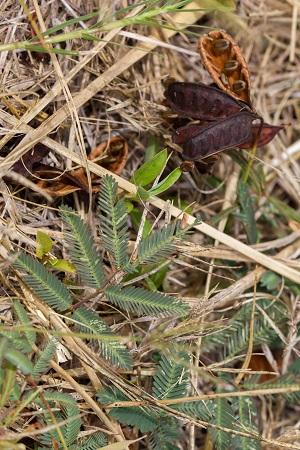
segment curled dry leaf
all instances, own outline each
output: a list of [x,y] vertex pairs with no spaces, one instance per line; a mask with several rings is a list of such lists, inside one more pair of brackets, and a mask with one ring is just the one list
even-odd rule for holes
[[[14,171],[21,174],[26,177],[31,176],[33,181],[43,190],[53,197],[60,197],[78,191],[82,191],[89,192],[88,180],[84,169],[81,167],[75,170],[68,172],[52,166],[39,163],[48,153],[49,149],[41,144],[35,146],[34,151],[30,150],[18,161],[13,166]],[[100,165],[115,174],[120,174],[126,163],[128,155],[128,143],[122,138],[111,138],[109,142],[105,141],[100,144],[88,155],[88,159]],[[91,180],[96,182],[92,186],[92,193],[98,192],[100,187],[100,182],[95,174],[91,173]],[[7,178],[5,181],[12,181]]]
[[[80,190],[88,192],[88,182],[84,171],[81,171],[81,168],[70,172],[64,171],[60,169],[52,167],[48,165],[40,164],[34,171],[34,180],[37,185],[47,193],[53,197],[61,197]],[[94,193],[98,190],[93,190]]]
[[[16,173],[26,178],[30,176],[33,173],[35,165],[41,161],[44,157],[48,155],[50,149],[44,145],[38,142],[32,149],[27,152],[17,161],[12,165],[11,170]],[[15,183],[15,181],[9,177],[3,177],[4,181],[8,182]]]
[[235,98],[244,101],[250,105],[250,77],[246,63],[239,47],[232,37],[224,31],[213,30],[199,39],[198,44],[200,54],[204,65],[216,84],[223,90],[231,95]]
[[99,165],[116,174],[120,174],[126,164],[128,156],[128,144],[126,140],[122,138],[118,137],[112,137],[109,142],[103,142],[96,147],[91,153],[88,157],[89,160],[93,160],[95,163],[99,158]]
[[[111,138],[109,142],[105,141],[98,145],[88,156],[88,160],[93,161],[113,173],[120,174],[126,163],[128,155],[128,143],[122,138],[114,137],[116,138]],[[52,196],[57,197],[63,196],[79,190],[89,192],[88,180],[84,170],[82,167],[71,172],[61,172],[61,175],[55,180],[47,180],[48,174],[44,172],[39,175],[44,180],[40,180],[36,183],[48,193]],[[100,188],[100,183],[98,182],[92,185],[92,193],[98,192]],[[91,178],[92,182],[98,179],[98,176],[91,172]]]

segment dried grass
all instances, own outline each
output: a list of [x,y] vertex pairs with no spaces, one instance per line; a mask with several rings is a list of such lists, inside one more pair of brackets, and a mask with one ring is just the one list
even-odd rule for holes
[[[264,200],[270,196],[278,199],[300,212],[300,172],[298,163],[300,154],[299,96],[300,88],[300,39],[298,1],[244,0],[238,7],[237,16],[217,14],[204,16],[202,12],[179,13],[171,18],[179,32],[141,26],[110,30],[101,42],[83,40],[67,41],[63,49],[78,48],[83,55],[79,58],[52,54],[41,59],[26,51],[7,51],[0,53],[1,86],[0,121],[2,127],[0,176],[6,175],[13,164],[38,141],[52,148],[46,162],[68,169],[79,165],[101,177],[108,171],[87,160],[87,154],[101,142],[114,135],[128,138],[130,155],[122,176],[115,176],[120,188],[130,193],[136,193],[136,187],[128,181],[143,161],[148,137],[154,136],[171,148],[170,133],[162,116],[165,110],[163,81],[170,76],[182,81],[211,82],[197,55],[197,37],[180,33],[188,23],[191,28],[199,21],[208,26],[220,27],[232,32],[243,51],[251,73],[253,102],[267,122],[291,124],[268,147],[258,151],[256,164],[261,164],[267,181],[266,189],[260,200],[261,208],[256,211],[257,221],[265,215]],[[218,229],[205,222],[195,227],[194,243],[181,250],[188,258],[199,257],[212,264],[214,259],[235,260],[239,264],[247,262],[250,271],[246,276],[219,289],[208,298],[208,293],[216,289],[221,280],[213,275],[234,276],[233,270],[199,264],[206,273],[190,277],[188,269],[175,269],[169,273],[170,289],[185,296],[204,297],[204,315],[225,307],[230,309],[246,299],[245,292],[255,286],[267,268],[299,284],[299,222],[281,217],[278,230],[265,226],[260,229],[262,245],[253,246],[246,245],[243,230],[237,223],[227,233],[227,219],[219,223]],[[14,235],[5,232],[6,238],[28,244],[28,237],[34,248],[37,230],[42,230],[57,240],[61,247],[61,235],[57,212],[58,200],[46,203],[43,196],[31,190],[31,184],[22,194],[1,182],[1,223],[14,231]],[[204,213],[208,221],[235,201],[236,185],[240,168],[224,153],[213,169],[213,176],[223,181],[222,189],[211,190],[204,175],[200,180],[193,174],[184,177],[168,192],[169,196],[193,205],[194,216]],[[30,3],[30,12],[36,11],[38,24],[42,31],[72,18],[94,11],[97,6],[93,1],[68,0],[48,2]],[[262,424],[265,438],[279,436],[290,443],[290,448],[300,448],[291,443],[299,441],[297,411],[290,412],[280,405],[273,413],[265,404],[266,417]],[[30,24],[19,3],[6,0],[0,7],[0,33],[3,43],[26,40],[30,33]],[[104,371],[84,344],[69,340],[69,348],[82,355],[89,353],[83,365],[95,389],[100,385],[98,372]],[[88,405],[114,434],[117,430],[81,386],[64,370],[53,362],[52,367],[87,401]],[[81,195],[75,194],[69,200],[82,216],[87,216],[90,223],[95,223],[94,197],[85,198],[88,208]],[[296,304],[298,299],[286,290],[283,301],[291,307],[290,329],[288,347],[294,339],[299,316]],[[102,16],[131,3],[125,0],[112,2],[108,0],[101,2]],[[153,215],[166,208],[166,201],[154,197],[149,203]],[[175,218],[181,214],[180,208],[168,206],[169,213]],[[177,166],[179,159],[175,151],[169,162],[170,168]],[[2,240],[1,256],[6,256],[6,249],[13,245]],[[54,327],[64,329],[65,324],[56,317]],[[264,253],[269,241],[273,254],[269,257]],[[206,236],[214,239],[214,245],[208,246]],[[195,217],[186,215],[187,222],[192,223]],[[275,444],[266,444],[265,448],[276,449]],[[90,26],[94,19],[81,25]],[[138,7],[128,14],[136,14]],[[7,302],[3,293],[2,302]]]

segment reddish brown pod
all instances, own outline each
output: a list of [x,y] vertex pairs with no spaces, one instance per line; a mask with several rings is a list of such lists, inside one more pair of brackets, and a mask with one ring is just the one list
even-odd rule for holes
[[[200,125],[201,131],[184,141],[182,145],[183,151],[182,155],[185,160],[191,161],[195,161],[203,159],[229,148],[237,146],[249,140],[251,133],[251,127],[254,120],[258,118],[257,115],[248,111],[241,111],[241,112],[221,120]],[[188,126],[183,130],[179,129],[174,132],[172,137],[174,142],[178,141],[177,136],[182,132],[186,133]]]
[[237,100],[227,93],[220,90],[220,89],[202,84],[178,82],[174,82],[168,85],[165,95],[169,105],[173,111],[186,117],[208,121],[212,120],[223,119],[239,112],[245,109],[249,109],[247,105]]
[[[185,117],[198,120],[203,123],[183,126],[174,131],[172,138],[174,143],[183,146],[183,158],[187,161],[198,161],[209,157],[229,148],[236,147],[246,149],[256,146],[262,146],[271,141],[274,137],[284,126],[276,126],[265,124],[262,118],[256,112],[250,103],[250,79],[247,65],[238,46],[232,37],[224,31],[214,31],[210,32],[199,39],[199,50],[204,65],[218,87],[209,86],[202,84],[175,82],[169,83],[165,94],[169,105],[173,111]],[[260,123],[253,123],[256,118]]]
[[219,88],[231,95],[238,100],[241,100],[251,105],[250,96],[250,78],[248,68],[240,49],[232,37],[224,31],[213,30],[199,39],[198,44],[199,50],[203,64]]
[[[263,125],[259,124],[252,124],[250,132],[248,139],[244,142],[239,144],[238,147],[244,149],[248,149],[252,148],[259,132],[258,140],[256,145],[259,147],[266,145],[273,139],[280,130],[284,129],[288,125],[275,126],[267,123],[263,123]],[[174,143],[179,145],[190,139],[194,137],[199,133],[208,128],[212,123],[206,123],[202,124],[189,125],[181,127],[175,130],[172,135],[172,139]]]

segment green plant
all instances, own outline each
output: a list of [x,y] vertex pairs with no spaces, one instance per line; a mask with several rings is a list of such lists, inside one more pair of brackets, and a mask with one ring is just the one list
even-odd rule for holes
[[[65,238],[70,256],[80,278],[83,287],[94,291],[94,295],[101,296],[117,308],[121,308],[127,314],[163,317],[178,317],[188,313],[189,307],[182,300],[137,286],[122,286],[122,278],[128,274],[135,274],[141,265],[159,265],[167,256],[175,250],[175,244],[186,235],[187,229],[182,229],[180,220],[160,230],[154,231],[141,241],[135,258],[128,259],[129,234],[127,224],[127,210],[123,196],[117,200],[117,184],[111,176],[105,176],[103,180],[99,201],[100,234],[102,246],[107,251],[106,263],[94,242],[92,236],[85,223],[68,206],[61,207],[61,217],[65,225]],[[110,363],[124,370],[132,370],[132,357],[122,341],[99,316],[97,312],[85,306],[75,305],[81,301],[84,289],[75,294],[73,284],[69,289],[55,273],[28,254],[20,252],[13,266],[27,287],[37,299],[52,309],[63,314],[72,325],[74,331],[99,347],[103,358],[107,359]],[[44,371],[49,370],[49,360],[53,359],[57,346],[52,338],[45,343],[44,348],[37,360],[33,364],[29,358],[37,341],[37,335],[24,308],[17,299],[13,304],[17,319],[22,326],[9,329],[0,327],[0,335],[4,336],[2,342],[2,359],[5,363],[2,373],[4,381],[2,385],[3,393],[2,402],[22,396],[16,374],[18,369],[31,379],[38,379]],[[39,402],[40,407],[47,402],[50,406],[50,410],[56,405],[58,409],[54,416],[46,411],[39,418],[45,426],[62,421],[66,421],[58,435],[57,428],[43,435],[40,441],[42,448],[46,448],[54,441],[65,445],[60,439],[64,436],[66,446],[73,445],[81,425],[79,410],[76,401],[68,394],[50,393],[46,390]],[[108,278],[106,274],[107,261],[115,269],[114,277]],[[24,397],[21,403],[23,409],[32,399],[33,391]],[[10,423],[14,420],[10,415]],[[135,283],[134,277],[130,283]],[[56,338],[60,339],[58,332]],[[35,397],[34,402],[39,403]]]
[[[131,371],[133,367],[132,358],[121,337],[114,333],[95,309],[82,305],[86,288],[91,292],[86,302],[97,296],[97,301],[121,310],[128,316],[137,317],[143,315],[162,318],[183,316],[190,310],[182,300],[139,286],[142,267],[159,270],[161,264],[175,249],[176,243],[185,238],[189,228],[183,229],[180,221],[149,233],[141,241],[133,257],[128,257],[129,233],[127,222],[127,209],[124,197],[117,197],[117,184],[111,176],[104,176],[99,197],[99,234],[101,245],[105,252],[102,256],[87,226],[70,207],[60,207],[62,221],[65,227],[64,234],[69,254],[80,281],[80,289],[76,291],[73,285],[65,285],[50,266],[45,267],[30,255],[20,252],[13,266],[27,287],[38,300],[52,310],[61,313],[72,327],[70,331],[100,349],[101,356],[111,364],[125,371]],[[109,414],[116,420],[134,427],[147,434],[150,448],[157,450],[163,448],[177,450],[176,441],[180,440],[179,426],[177,416],[203,422],[209,427],[209,436],[218,450],[243,448],[260,449],[259,431],[254,420],[257,414],[255,403],[250,397],[230,398],[230,392],[234,389],[231,379],[216,372],[217,393],[228,395],[212,400],[194,400],[190,395],[190,352],[183,342],[180,346],[174,339],[162,352],[156,354],[159,360],[150,394],[143,392],[139,400],[145,405],[130,406],[132,397],[117,385],[113,387],[107,385],[97,393],[98,401],[107,407],[117,403],[118,407],[110,407]],[[38,439],[40,449],[49,448],[54,441],[59,448],[88,449],[106,441],[104,435],[98,434],[83,442],[78,436],[82,423],[78,402],[68,394],[38,388],[36,382],[50,368],[49,361],[55,357],[57,344],[65,342],[59,331],[48,334],[41,351],[37,351],[37,331],[33,326],[25,309],[16,298],[13,303],[16,318],[20,325],[9,328],[0,326],[0,352],[2,363],[1,373],[2,407],[8,402],[20,401],[19,406],[7,416],[3,424],[4,428],[11,426],[24,409],[34,405],[36,416],[43,427],[50,427],[50,431],[42,434]],[[226,330],[203,337],[203,353],[219,347],[222,358],[229,362],[249,346],[249,324],[251,317],[251,305],[245,304],[232,318]],[[277,336],[269,322],[256,310],[254,317],[253,344],[278,345]],[[292,373],[264,385],[266,389],[293,389],[286,398],[290,401],[297,401],[299,396],[297,391],[298,375]],[[286,322],[286,309],[279,301],[269,305],[265,300],[258,300],[258,305],[267,312],[273,323],[282,328]],[[241,392],[246,389],[256,391],[258,378],[247,379],[241,386]],[[18,369],[34,388],[23,392],[18,375]],[[113,268],[113,274],[109,276],[106,270],[109,266]],[[37,357],[31,358],[33,350],[37,353]]]

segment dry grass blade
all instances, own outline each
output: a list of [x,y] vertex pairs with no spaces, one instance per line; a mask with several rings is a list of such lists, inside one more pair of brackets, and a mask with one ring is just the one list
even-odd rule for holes
[[[299,6],[297,1],[221,0],[129,0],[100,2],[75,0],[18,2],[3,1],[0,6],[0,167],[0,375],[1,447],[21,449],[114,448],[192,450],[196,448],[300,449],[298,416],[300,384],[299,369],[300,221],[299,118],[300,56]],[[180,144],[195,142],[199,130],[213,129],[223,112],[227,100],[239,118],[252,109],[268,123],[260,140],[255,156],[250,159],[250,140],[255,140],[259,125],[249,118],[249,141],[239,142],[240,148],[228,151],[225,127],[211,147],[220,159],[201,160],[191,172],[184,174]],[[252,106],[239,103],[234,98],[248,98],[249,92],[232,94],[235,89],[242,89],[247,80]],[[203,62],[198,51],[199,38],[214,29],[215,42],[201,40]],[[206,134],[197,154],[206,154]],[[238,134],[230,115],[231,135]],[[222,90],[212,87],[211,73]],[[176,141],[173,133],[183,130]]]

